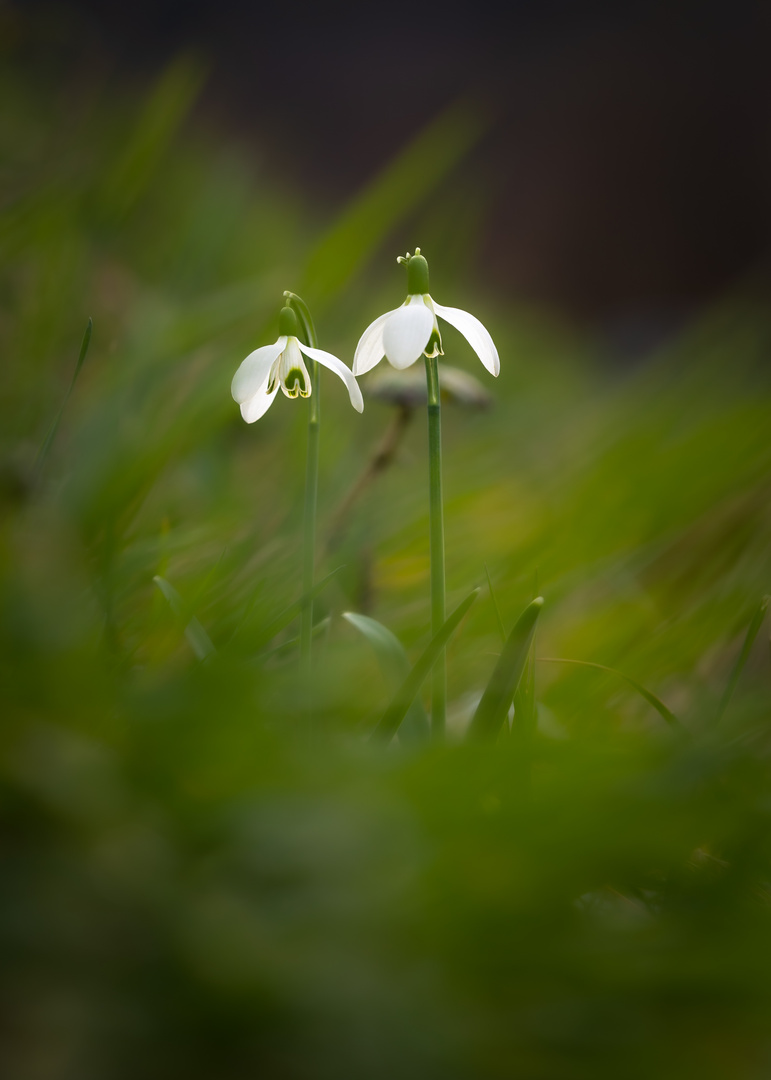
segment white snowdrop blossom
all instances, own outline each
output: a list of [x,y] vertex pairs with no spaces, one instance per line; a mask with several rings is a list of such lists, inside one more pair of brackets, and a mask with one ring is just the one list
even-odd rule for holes
[[280,336],[274,344],[259,348],[247,356],[234,375],[231,386],[232,397],[239,404],[243,419],[248,423],[253,423],[265,414],[275,398],[279,388],[288,398],[309,397],[312,392],[312,382],[302,354],[332,371],[341,378],[347,387],[352,406],[360,413],[364,410],[361,391],[350,369],[334,355],[305,345],[297,338],[297,322],[294,310],[285,306],[281,312],[279,323]]
[[498,353],[490,334],[476,317],[460,309],[440,305],[434,301],[428,291],[428,264],[417,247],[413,256],[399,257],[399,262],[408,264],[408,296],[402,306],[379,317],[363,332],[356,349],[353,365],[353,374],[359,376],[376,366],[384,356],[397,369],[406,369],[424,355],[430,358],[443,355],[442,342],[437,321],[437,316],[451,324],[464,336],[487,370],[494,376],[499,375],[500,365]]

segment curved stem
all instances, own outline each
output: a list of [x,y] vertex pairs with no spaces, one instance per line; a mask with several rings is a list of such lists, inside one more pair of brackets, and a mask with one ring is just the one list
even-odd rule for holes
[[[445,554],[442,488],[441,449],[441,412],[437,357],[427,358],[425,360],[427,382],[428,404],[430,536],[431,614],[432,635],[436,635],[445,622]],[[446,717],[446,654],[443,649],[432,671],[431,733],[435,739],[444,736]]]

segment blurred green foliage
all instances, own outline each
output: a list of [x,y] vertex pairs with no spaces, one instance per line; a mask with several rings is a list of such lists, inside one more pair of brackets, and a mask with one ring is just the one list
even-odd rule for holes
[[[770,822],[767,629],[761,632],[719,725],[718,707],[750,620],[769,584],[769,321],[750,291],[724,300],[644,368],[613,371],[596,343],[515,304],[474,273],[473,199],[458,207],[453,166],[483,127],[466,109],[439,120],[348,209],[312,205],[312,167],[302,191],[190,113],[203,75],[198,62],[180,59],[140,103],[123,86],[55,85],[8,62],[3,70],[2,152],[0,662],[2,668],[0,918],[1,1055],[13,1080],[111,1080],[124,1077],[427,1078],[767,1077],[771,1064]],[[244,354],[273,339],[283,289],[305,289],[324,347],[349,360],[361,330],[405,292],[394,255],[419,242],[431,256],[434,296],[476,311],[494,333],[503,364],[488,414],[444,410],[449,604],[492,577],[507,632],[536,589],[547,598],[537,640],[538,654],[608,663],[652,689],[690,732],[678,735],[620,679],[594,670],[536,663],[537,729],[528,760],[513,737],[488,748],[458,741],[500,652],[499,626],[486,587],[449,648],[452,737],[447,746],[384,751],[363,741],[391,693],[367,644],[340,615],[350,609],[373,615],[397,633],[414,661],[429,640],[425,428],[418,414],[392,465],[350,510],[342,540],[319,557],[319,578],[341,566],[320,592],[313,744],[303,736],[308,691],[297,678],[296,613],[306,405],[283,400],[253,428],[242,424],[228,384]],[[320,537],[393,415],[388,405],[369,399],[362,423],[335,379],[324,381]],[[88,316],[95,320],[91,347],[40,476],[34,460],[68,388]],[[446,357],[486,379],[461,337],[447,330]]]

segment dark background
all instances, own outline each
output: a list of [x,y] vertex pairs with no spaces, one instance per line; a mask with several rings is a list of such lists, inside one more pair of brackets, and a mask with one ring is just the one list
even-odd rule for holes
[[741,0],[694,3],[571,3],[558,0],[519,0],[501,11],[485,3],[361,5],[344,1],[321,4],[157,3],[107,4],[85,1],[67,6],[26,3],[14,8],[16,36],[56,57],[63,70],[120,72],[141,79],[184,48],[198,50],[212,66],[200,110],[213,124],[261,148],[273,167],[333,206],[344,201],[445,105],[463,95],[473,97],[492,118],[490,131],[465,168],[465,180],[484,207],[474,259],[491,259],[500,289],[526,302],[553,306],[565,315],[603,325],[626,350],[638,350],[675,327],[692,311],[764,269],[771,240],[771,84],[768,61],[771,24],[768,5]]

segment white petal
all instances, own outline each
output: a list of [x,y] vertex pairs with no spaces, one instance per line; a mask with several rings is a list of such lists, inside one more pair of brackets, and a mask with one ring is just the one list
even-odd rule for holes
[[266,381],[272,364],[286,346],[287,338],[283,335],[274,344],[262,347],[249,354],[239,367],[233,378],[231,385],[231,393],[235,401],[241,404],[253,397]]
[[353,373],[357,376],[365,373],[375,366],[382,359],[385,354],[383,343],[383,332],[386,322],[394,312],[389,311],[375,320],[363,333],[358,343],[353,360]]
[[352,406],[361,414],[364,405],[361,391],[352,372],[343,362],[333,355],[322,350],[309,347],[299,342],[301,351],[306,355],[339,376],[344,382],[348,390]]
[[265,414],[275,398],[279,388],[278,382],[273,391],[269,393],[267,389],[268,380],[267,376],[261,388],[250,398],[241,404],[240,408],[243,419],[248,423],[253,423]]
[[490,334],[479,320],[468,312],[455,308],[442,306],[433,301],[433,306],[436,314],[455,327],[464,336],[483,364],[496,377],[499,373],[500,365],[498,353]]
[[383,333],[383,342],[387,359],[396,369],[403,369],[408,367],[420,358],[431,336],[434,322],[433,314],[420,297],[411,296],[405,305],[393,312],[387,320]]

